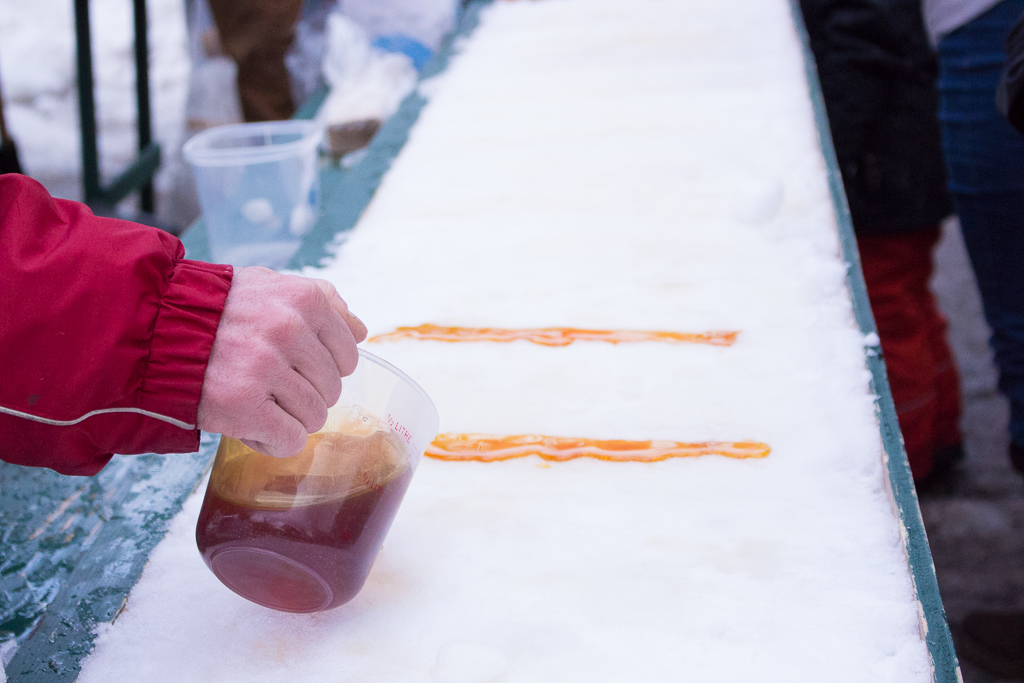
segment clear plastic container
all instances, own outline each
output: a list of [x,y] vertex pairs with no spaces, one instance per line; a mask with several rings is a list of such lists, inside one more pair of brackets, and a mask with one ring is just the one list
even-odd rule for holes
[[386,362],[361,350],[355,374],[343,379],[342,399],[330,410],[325,428],[311,435],[302,453],[286,459],[264,456],[233,439],[222,438],[197,526],[197,544],[205,562],[226,586],[244,598],[273,609],[291,612],[314,612],[335,608],[354,598],[363,585],[424,451],[438,431],[438,415],[431,400],[414,381]]
[[183,155],[192,167],[213,261],[239,266],[258,265],[282,269],[289,261],[318,217],[320,197],[318,166],[318,148],[323,136],[322,124],[312,121],[291,120],[221,126],[207,130],[193,137],[183,147]]

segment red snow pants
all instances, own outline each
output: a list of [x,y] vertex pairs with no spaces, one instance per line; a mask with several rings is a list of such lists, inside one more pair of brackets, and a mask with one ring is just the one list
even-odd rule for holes
[[959,426],[961,406],[958,370],[947,340],[945,319],[939,311],[928,285],[933,270],[932,253],[939,238],[938,226],[926,230],[892,236],[857,236],[858,245],[871,306],[878,330],[898,417],[914,479],[919,481],[932,471],[935,453],[959,445],[962,439]]

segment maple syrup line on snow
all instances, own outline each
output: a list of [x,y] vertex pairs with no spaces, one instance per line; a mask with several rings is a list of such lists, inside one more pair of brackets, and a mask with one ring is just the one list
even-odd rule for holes
[[425,450],[425,456],[441,460],[491,462],[536,455],[547,461],[561,462],[583,457],[616,462],[656,462],[673,458],[718,455],[737,459],[764,458],[770,453],[770,446],[759,442],[708,442],[690,443],[660,440],[642,441],[604,440],[533,435],[494,435],[442,433]]
[[424,324],[417,327],[399,327],[395,331],[373,336],[367,341],[376,342],[388,340],[409,339],[455,342],[507,342],[523,340],[542,345],[559,347],[568,345],[575,341],[600,341],[614,344],[643,342],[692,343],[719,346],[731,346],[735,341],[739,331],[715,331],[696,333],[661,331],[615,330],[596,330],[573,328],[537,328],[515,329],[493,328],[452,327]]

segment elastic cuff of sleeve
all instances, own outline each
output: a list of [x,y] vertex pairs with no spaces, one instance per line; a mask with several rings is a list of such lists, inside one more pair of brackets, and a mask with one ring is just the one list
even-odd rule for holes
[[144,377],[138,396],[137,407],[180,421],[195,429],[205,371],[233,275],[233,267],[183,259],[178,262],[162,296],[156,320]]

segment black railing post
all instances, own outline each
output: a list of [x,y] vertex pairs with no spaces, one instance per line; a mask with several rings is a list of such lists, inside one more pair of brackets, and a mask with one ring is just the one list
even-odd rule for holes
[[[152,142],[149,78],[147,16],[146,0],[134,0],[134,17],[136,84],[138,149],[142,153]],[[152,179],[141,188],[141,209],[152,214],[155,209],[154,189]]]
[[95,208],[109,210],[131,192],[140,191],[141,210],[148,215],[155,212],[155,196],[152,179],[160,163],[160,149],[152,140],[146,0],[133,0],[134,18],[134,53],[136,73],[137,134],[139,155],[133,163],[106,187],[101,184],[98,153],[96,113],[89,13],[89,0],[74,0],[79,107],[82,151],[82,174],[85,202]]
[[89,0],[74,0],[77,55],[78,94],[82,152],[82,167],[84,194],[84,202],[90,203],[100,198],[102,191],[100,185],[94,93],[89,12]]

